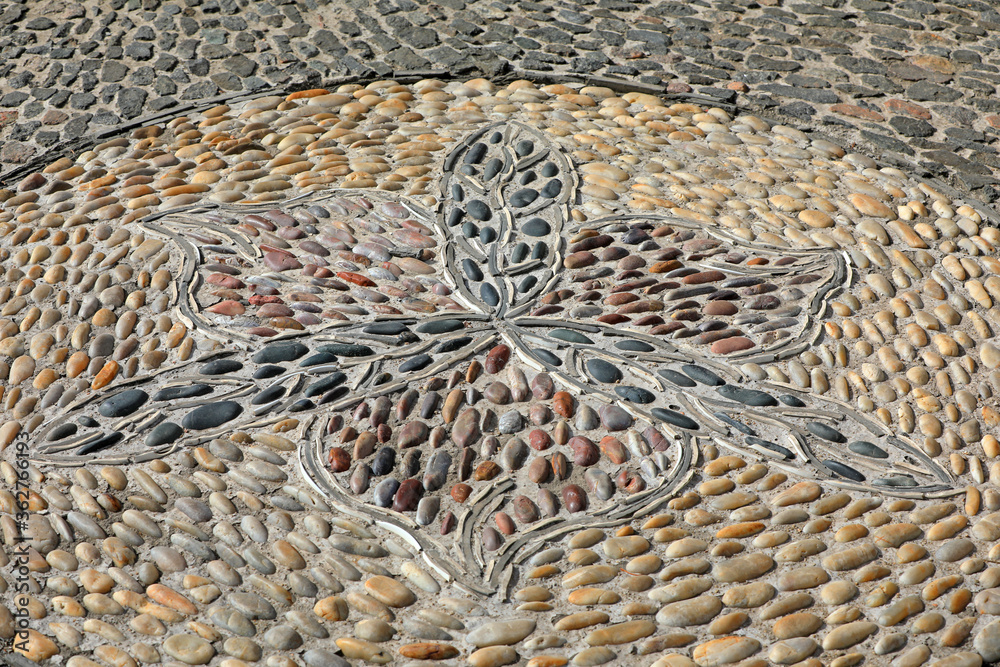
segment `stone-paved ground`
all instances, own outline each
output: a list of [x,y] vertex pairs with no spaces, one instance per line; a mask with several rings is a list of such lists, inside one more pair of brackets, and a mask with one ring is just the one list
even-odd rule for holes
[[0,2],[0,171],[26,161],[47,147],[153,112],[216,95],[292,85],[319,85],[333,77],[354,74],[386,76],[395,71],[431,68],[496,75],[508,68],[610,75],[666,86],[675,93],[708,88],[737,92],[742,106],[786,121],[813,125],[873,153],[896,153],[990,202],[1000,198],[998,139],[1000,106],[995,87],[1000,80],[1000,11],[978,0],[880,2],[873,0],[715,0],[632,2],[621,0],[577,0],[545,3],[467,0],[270,0],[106,0],[84,4],[53,0],[46,2]]

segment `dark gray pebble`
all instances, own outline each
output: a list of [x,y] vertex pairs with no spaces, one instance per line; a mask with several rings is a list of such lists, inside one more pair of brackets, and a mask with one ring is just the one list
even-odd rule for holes
[[562,190],[563,185],[561,179],[551,179],[540,191],[540,195],[544,198],[553,198],[559,195]]
[[399,372],[403,373],[415,370],[419,370],[424,368],[432,362],[432,357],[427,354],[419,354],[403,362],[399,367]]
[[468,202],[466,209],[469,216],[476,220],[483,221],[489,221],[492,217],[492,211],[486,203],[477,199],[473,199]]
[[397,335],[408,330],[408,326],[405,322],[391,321],[384,322],[376,322],[365,327],[361,330],[365,333],[380,335]]
[[845,436],[835,429],[825,424],[818,422],[807,422],[806,427],[809,432],[825,440],[837,443],[843,443],[847,441]]
[[50,432],[46,438],[47,442],[55,442],[74,435],[78,430],[78,425],[71,422],[67,422],[57,426]]
[[886,459],[889,455],[887,451],[870,442],[864,441],[853,441],[848,446],[849,450],[857,454],[871,458],[882,459]]
[[633,403],[646,404],[652,403],[656,398],[653,393],[643,388],[632,386],[616,386],[615,391],[622,399]]
[[480,289],[480,297],[484,303],[492,307],[499,305],[500,299],[499,291],[490,283],[482,283]]
[[373,499],[376,506],[386,508],[392,506],[394,497],[400,485],[399,481],[393,478],[387,478],[378,484],[373,491]]
[[891,487],[898,488],[907,488],[919,486],[918,485],[917,481],[912,477],[905,475],[896,475],[888,477],[873,480],[872,484],[875,486]]
[[463,271],[470,280],[474,282],[481,282],[484,276],[482,271],[478,264],[471,259],[467,258],[462,260],[462,265]]
[[376,454],[371,466],[373,475],[378,476],[382,476],[391,472],[395,466],[396,462],[396,451],[391,447],[386,446],[381,448]]
[[836,474],[856,482],[862,482],[866,479],[864,475],[850,466],[834,460],[824,460],[823,464]]
[[124,391],[109,398],[102,402],[98,410],[102,416],[110,418],[121,418],[136,412],[149,399],[149,395],[144,391],[140,389],[133,389]]
[[417,327],[417,331],[421,333],[437,334],[446,333],[462,329],[465,326],[461,320],[451,319],[441,320],[424,323]]
[[552,352],[543,348],[534,348],[532,351],[537,357],[545,363],[557,367],[562,365],[562,360]]
[[595,380],[602,383],[611,384],[619,382],[623,377],[622,373],[617,367],[610,363],[601,359],[591,359],[586,362],[587,370]]
[[489,181],[496,177],[503,169],[503,162],[497,158],[493,158],[486,163],[483,172],[483,181]]
[[669,369],[663,369],[658,372],[663,378],[680,387],[687,388],[691,388],[696,386],[696,384],[692,379],[685,375],[676,371]]
[[464,336],[442,342],[438,347],[436,351],[442,353],[458,350],[472,342],[472,337]]
[[647,343],[638,340],[626,339],[627,340],[622,340],[615,343],[615,347],[623,351],[642,352],[651,352],[655,350],[655,347]]
[[692,379],[704,385],[717,387],[725,385],[726,381],[711,371],[699,366],[689,364],[682,366],[682,371]]
[[312,397],[326,392],[340,384],[346,380],[346,375],[341,372],[334,372],[312,383],[305,388],[304,393],[306,397]]
[[470,147],[465,156],[464,160],[465,164],[478,164],[483,160],[487,153],[488,149],[487,145],[481,142],[477,142]]
[[124,435],[119,431],[114,431],[101,437],[94,441],[90,442],[76,450],[76,454],[82,456],[104,450],[116,444],[123,439]]
[[218,427],[234,419],[242,413],[243,409],[241,405],[233,401],[222,401],[201,406],[186,415],[182,421],[182,425],[185,429],[196,430],[201,430]]
[[526,260],[530,250],[525,243],[521,242],[514,246],[511,252],[510,263],[516,265]]
[[746,442],[751,445],[761,447],[781,455],[784,459],[789,460],[795,458],[795,454],[789,449],[776,443],[752,436],[746,437]]
[[328,351],[323,351],[309,356],[302,360],[299,364],[300,367],[307,367],[333,363],[337,361],[337,356]]
[[206,364],[199,369],[199,374],[211,376],[221,375],[238,371],[243,368],[243,364],[237,360],[229,359],[217,359]]
[[750,406],[761,407],[772,407],[778,405],[778,401],[772,396],[762,391],[727,384],[716,388],[716,390],[721,396]]
[[549,337],[571,343],[586,344],[593,344],[592,340],[586,336],[576,331],[565,329],[554,329],[549,333]]
[[745,435],[754,436],[755,432],[751,428],[721,412],[714,412],[714,416],[726,423]]
[[183,428],[178,424],[171,422],[164,422],[159,424],[150,431],[146,438],[145,443],[147,447],[156,447],[165,444],[175,442],[183,433]]
[[317,351],[330,353],[334,355],[348,357],[361,357],[374,355],[374,351],[369,346],[357,344],[335,343],[322,345],[317,348]]
[[666,422],[684,429],[695,430],[700,429],[699,424],[689,417],[673,410],[662,408],[653,408],[651,412],[653,416]]
[[806,407],[805,402],[795,396],[786,394],[784,395],[779,395],[777,399],[784,404],[791,407],[802,408]]
[[551,229],[550,224],[541,218],[533,218],[521,226],[521,232],[529,236],[536,237],[540,237],[545,236],[550,233]]
[[253,379],[266,379],[278,376],[285,372],[285,368],[278,365],[265,365],[256,370],[253,375]]
[[509,200],[510,205],[515,208],[522,208],[527,206],[534,202],[538,198],[539,194],[537,190],[530,188],[525,188],[514,193]]

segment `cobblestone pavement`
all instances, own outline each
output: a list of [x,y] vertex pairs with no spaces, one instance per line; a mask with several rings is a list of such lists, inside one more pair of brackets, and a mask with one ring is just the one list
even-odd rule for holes
[[1000,306],[1000,235],[990,167],[992,9],[913,3],[574,5],[281,5],[191,1],[182,5],[0,5],[5,57],[0,230],[0,661],[81,667],[185,666],[528,665],[979,667],[1000,661]]
[[438,3],[387,0],[334,3],[219,0],[173,2],[114,0],[104,3],[41,2],[0,4],[0,163],[14,166],[52,145],[183,103],[232,92],[265,90],[275,85],[316,85],[334,76],[351,74],[385,76],[396,70],[443,69],[458,75],[477,71],[492,77],[510,67],[527,70],[612,75],[682,91],[710,88],[717,94],[737,93],[740,105],[792,122],[818,127],[871,153],[900,155],[989,202],[996,198],[997,128],[1000,124],[998,33],[1000,13],[986,2],[882,2],[867,0],[633,3],[616,0],[546,4],[451,0]]

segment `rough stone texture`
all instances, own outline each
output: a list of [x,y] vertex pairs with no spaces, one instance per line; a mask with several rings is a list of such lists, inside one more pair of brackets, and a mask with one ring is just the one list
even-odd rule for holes
[[[496,75],[510,68],[546,72],[620,76],[682,92],[736,95],[742,107],[792,122],[807,122],[870,151],[903,156],[991,202],[999,196],[997,145],[1000,11],[981,2],[893,3],[865,0],[843,0],[822,4],[769,1],[641,4],[613,2],[564,7],[534,2],[520,11],[488,0],[450,1],[426,7],[405,0],[280,3],[227,0],[173,2],[115,0],[109,3],[0,3],[0,166],[9,167],[26,161],[46,147],[147,114],[216,95],[259,91],[272,86],[314,86],[344,75],[388,76],[394,71],[429,69]],[[916,110],[921,122],[895,115]]]

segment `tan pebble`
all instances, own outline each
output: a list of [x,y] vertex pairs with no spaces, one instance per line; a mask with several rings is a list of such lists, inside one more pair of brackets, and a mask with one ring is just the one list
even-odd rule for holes
[[957,515],[933,524],[927,531],[927,539],[934,541],[938,541],[950,538],[962,531],[968,524],[968,520],[965,516]]
[[639,535],[632,535],[624,537],[615,537],[607,539],[602,545],[606,556],[610,559],[617,559],[636,556],[645,552],[649,549],[649,542],[643,537]]
[[858,524],[849,524],[840,528],[834,535],[834,541],[841,543],[850,542],[867,536],[869,532],[866,526]]
[[569,631],[609,622],[610,617],[607,613],[598,611],[586,611],[568,615],[558,620],[553,626],[557,631]]
[[840,605],[856,597],[859,591],[858,587],[854,583],[846,581],[835,581],[827,584],[820,590],[820,596],[824,603],[831,605]]
[[[976,652],[959,652],[947,656],[939,660],[929,663],[928,667],[981,667],[983,663],[983,656]],[[909,667],[908,665],[902,667]]]
[[821,487],[814,482],[800,482],[779,494],[770,502],[779,507],[785,507],[790,505],[810,502],[817,499],[822,491]]
[[876,545],[884,547],[892,547],[897,548],[904,543],[918,539],[923,535],[923,531],[917,525],[910,523],[895,523],[881,527],[874,532],[873,538]]
[[659,570],[663,562],[660,557],[653,554],[646,554],[632,559],[625,567],[626,571],[632,574],[650,574]]
[[738,608],[755,608],[761,606],[772,600],[777,591],[771,584],[764,582],[756,582],[756,583],[727,588],[722,599],[726,606]]
[[783,617],[774,623],[772,627],[772,632],[779,640],[790,639],[796,637],[805,637],[813,634],[822,626],[823,622],[819,617],[811,613],[805,612],[798,612]]
[[946,622],[944,616],[937,612],[928,612],[917,618],[911,625],[910,631],[914,634],[923,634],[934,633],[943,628]]
[[392,661],[392,656],[376,644],[364,640],[352,638],[342,638],[335,641],[337,646],[342,652],[344,656],[350,659],[359,659],[379,664],[386,664]]
[[187,634],[180,634],[169,637],[163,644],[163,650],[172,657],[186,664],[193,665],[207,664],[215,654],[215,650],[210,643],[203,638]]
[[387,623],[380,619],[364,619],[356,624],[354,630],[355,636],[362,640],[377,643],[381,643],[389,640],[394,636],[395,630]]
[[592,646],[599,646],[629,643],[651,635],[656,631],[656,624],[648,620],[635,620],[609,626],[589,633],[585,640]]
[[472,667],[498,667],[504,665],[512,664],[518,661],[518,656],[516,651],[510,646],[496,646],[479,649],[468,656],[467,660]]
[[530,587],[523,588],[514,593],[514,599],[520,601],[544,601],[548,600],[552,597],[552,593],[546,588],[539,586],[528,586]]
[[879,551],[872,543],[865,543],[831,554],[823,558],[822,563],[823,567],[829,570],[840,571],[854,569],[871,561],[879,557]]
[[884,609],[878,618],[879,624],[887,627],[896,625],[903,622],[909,617],[915,614],[922,612],[924,608],[924,603],[918,596],[907,596],[897,600]]
[[823,638],[822,645],[825,650],[837,650],[850,648],[863,641],[876,632],[879,626],[874,623],[863,621],[848,622],[833,629]]
[[167,607],[188,615],[196,615],[198,612],[197,606],[184,596],[171,588],[158,583],[151,585],[145,590],[150,599]]
[[665,604],[689,599],[699,595],[710,589],[714,583],[709,578],[691,578],[657,588],[648,592],[648,596],[651,600]]
[[573,590],[567,597],[567,601],[571,604],[583,606],[606,604],[615,604],[621,600],[620,595],[612,591],[594,587],[583,587]]
[[741,583],[760,576],[772,568],[775,562],[770,557],[762,553],[757,553],[735,558],[727,562],[720,562],[713,567],[713,575],[717,581],[728,583]]
[[476,628],[466,636],[466,641],[479,648],[491,646],[516,644],[531,634],[535,630],[536,622],[530,619],[511,620],[486,623]]
[[664,553],[665,558],[680,558],[706,550],[709,546],[707,541],[689,537],[684,537],[670,543]]
[[52,640],[33,629],[27,629],[27,638],[19,638],[19,640],[15,645],[15,650],[22,655],[33,662],[40,663],[59,653],[58,647]]
[[939,640],[940,645],[946,647],[957,647],[962,645],[969,637],[977,620],[976,618],[965,618],[957,621],[947,628],[942,634]]
[[331,622],[336,622],[346,620],[349,614],[349,610],[347,602],[342,598],[335,596],[331,596],[320,600],[315,604],[313,610],[316,615]]
[[792,543],[784,547],[775,554],[775,560],[778,562],[799,562],[809,557],[825,551],[828,547],[823,541],[813,538],[807,538]]
[[762,609],[759,614],[760,620],[770,620],[814,605],[814,599],[809,593],[792,593],[792,594],[780,597],[776,600]]
[[790,591],[807,589],[822,585],[829,581],[829,576],[823,568],[812,566],[807,566],[782,574],[777,583],[778,589],[782,591]]
[[578,532],[569,540],[568,545],[571,549],[584,548],[592,546],[605,539],[605,533],[596,527]]
[[568,589],[611,581],[618,573],[617,569],[608,565],[593,565],[572,570],[564,575],[562,582],[563,587]]
[[785,665],[799,663],[814,653],[819,646],[813,639],[804,637],[802,638],[796,638],[778,642],[772,645],[767,656],[774,663]]
[[704,473],[711,476],[719,476],[744,467],[748,464],[741,458],[734,455],[722,456],[706,464],[703,469]]
[[403,607],[408,606],[416,601],[416,595],[402,584],[389,577],[379,575],[370,578],[365,583],[366,590],[376,599],[392,607]]
[[657,614],[656,619],[659,624],[674,627],[687,627],[693,625],[701,625],[709,622],[722,610],[723,604],[717,597],[709,595],[703,595],[698,597],[665,605]]
[[741,661],[760,650],[760,643],[753,638],[733,636],[713,640],[695,647],[692,656],[696,664],[700,667],[720,667],[724,665]]
[[576,549],[571,552],[567,558],[567,559],[571,564],[579,566],[586,566],[597,562],[602,559],[597,553],[589,549]]

